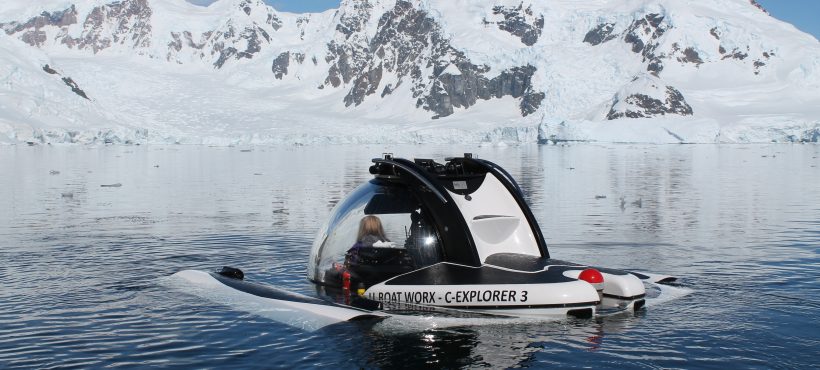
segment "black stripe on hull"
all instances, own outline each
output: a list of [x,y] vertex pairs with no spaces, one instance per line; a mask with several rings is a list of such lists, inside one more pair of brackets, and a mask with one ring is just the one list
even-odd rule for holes
[[560,304],[527,305],[502,305],[488,306],[490,305],[482,306],[478,305],[466,306],[442,306],[440,307],[451,309],[460,309],[483,310],[491,309],[496,310],[530,309],[541,309],[564,308],[574,308],[596,306],[601,302],[593,301],[591,302],[584,302]]
[[313,297],[306,296],[299,294],[257,283],[254,283],[222,276],[216,273],[209,274],[223,284],[229,287],[245,293],[264,298],[292,302],[344,308],[362,312],[362,315],[355,317],[351,320],[367,319],[374,318],[382,318],[384,317],[368,314],[381,309],[381,303],[366,299],[357,295],[351,295],[349,304],[344,304]]
[[641,273],[633,272],[629,272],[633,275],[637,277],[642,280],[647,280],[651,279],[651,277]]
[[603,296],[607,298],[610,298],[624,300],[633,300],[638,299],[645,298],[646,294],[642,294],[629,297],[625,297],[616,295],[608,294],[604,293]]
[[488,256],[485,260],[485,264],[492,265],[524,272],[537,272],[558,267],[564,267],[565,269],[576,270],[589,268],[593,268],[603,273],[620,276],[628,275],[629,273],[625,271],[609,268],[590,266],[554,259],[528,255],[512,253],[498,253]]
[[216,273],[210,273],[210,275],[223,284],[229,287],[245,293],[264,298],[293,302],[314,304],[328,306],[335,306],[335,304],[329,302],[321,299],[297,294],[284,290],[257,283],[249,282],[243,280],[239,280],[223,276]]
[[511,271],[487,265],[476,267],[445,263],[440,263],[387,280],[384,284],[389,286],[416,285],[463,285],[540,284],[574,282],[578,280],[562,275],[565,270],[578,269],[566,266],[554,266],[545,271],[531,272]]

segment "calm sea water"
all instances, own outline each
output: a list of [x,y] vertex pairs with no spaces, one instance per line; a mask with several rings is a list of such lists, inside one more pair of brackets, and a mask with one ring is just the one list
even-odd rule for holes
[[[213,148],[196,146],[0,147],[0,368],[139,368],[149,366],[195,368],[423,367],[700,368],[811,368],[820,361],[820,146],[803,145],[651,146],[622,145],[532,146],[500,148],[408,146],[389,148],[374,146]],[[470,152],[506,167],[521,183],[556,258],[591,264],[677,275],[691,295],[651,307],[642,313],[589,320],[503,324],[485,322],[439,327],[434,320],[386,325],[342,324],[307,333],[256,314],[180,292],[168,283],[168,276],[182,269],[214,270],[226,264],[244,269],[248,279],[310,294],[305,265],[313,236],[331,209],[346,193],[368,178],[369,161],[386,150],[405,157],[443,157]]]

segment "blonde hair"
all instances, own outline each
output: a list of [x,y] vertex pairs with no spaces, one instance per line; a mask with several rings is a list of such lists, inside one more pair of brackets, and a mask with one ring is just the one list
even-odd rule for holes
[[373,235],[377,237],[383,241],[389,241],[386,237],[382,224],[379,218],[375,216],[371,215],[367,215],[360,220],[359,230],[357,236],[357,241],[361,241],[366,235]]

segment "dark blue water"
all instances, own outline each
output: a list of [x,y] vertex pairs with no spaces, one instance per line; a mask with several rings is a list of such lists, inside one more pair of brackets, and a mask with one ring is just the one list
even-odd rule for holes
[[491,148],[406,146],[388,149],[400,156],[441,158],[467,151],[503,165],[520,181],[550,244],[553,257],[585,263],[675,275],[692,294],[650,307],[640,314],[589,320],[507,323],[482,322],[438,323],[434,320],[393,321],[377,324],[343,324],[308,333],[249,312],[184,293],[167,278],[182,269],[214,270],[226,264],[242,268],[249,279],[305,293],[312,291],[305,279],[305,263],[315,233],[335,203],[368,177],[369,160],[387,150],[376,146],[218,148],[173,146],[165,147],[0,147],[0,368],[140,368],[148,366],[191,368],[423,367],[700,368],[811,368],[820,362],[820,147],[796,145],[732,146],[683,146],[582,145]]

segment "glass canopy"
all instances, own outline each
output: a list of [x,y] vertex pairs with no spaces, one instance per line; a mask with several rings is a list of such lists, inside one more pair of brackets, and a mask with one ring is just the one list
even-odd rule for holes
[[[440,239],[424,208],[411,192],[404,186],[372,180],[360,186],[334,208],[327,223],[321,230],[314,243],[311,251],[308,269],[308,277],[313,281],[324,285],[335,286],[342,286],[342,274],[346,271],[352,275],[353,284],[360,284],[368,287],[397,275],[442,261],[442,252]],[[361,219],[368,215],[376,216],[381,222],[387,240],[370,243],[358,239]],[[356,258],[351,257],[356,252]]]

